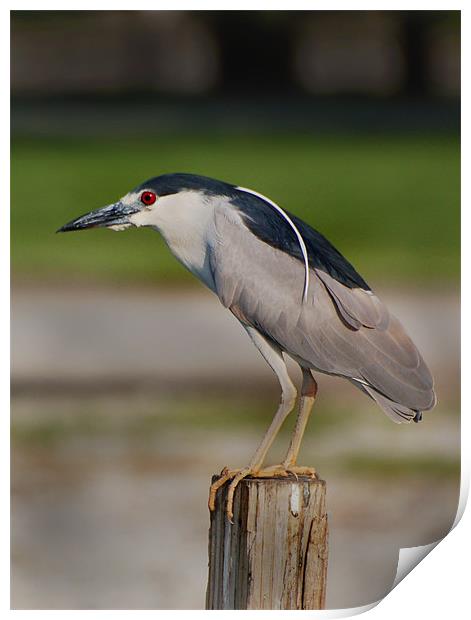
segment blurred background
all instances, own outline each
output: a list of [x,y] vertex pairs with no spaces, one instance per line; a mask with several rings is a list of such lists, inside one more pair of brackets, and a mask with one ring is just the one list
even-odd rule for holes
[[[328,485],[331,540],[327,607],[363,606],[384,596],[394,580],[399,548],[427,544],[446,534],[454,520],[459,492],[459,386],[460,12],[314,12],[32,11],[11,13],[12,165],[12,607],[17,608],[203,608],[207,571],[207,491],[211,475],[225,466],[245,466],[270,421],[278,400],[277,382],[235,319],[174,260],[158,235],[150,230],[130,230],[118,235],[105,230],[56,237],[54,231],[68,220],[117,199],[145,179],[166,172],[183,171],[204,174],[258,190],[301,217],[327,236],[348,258],[403,322],[435,373],[439,404],[420,425],[395,425],[349,383],[320,376],[320,393],[303,446],[300,462],[315,466]],[[293,415],[270,454],[270,462],[279,460],[288,443]]]

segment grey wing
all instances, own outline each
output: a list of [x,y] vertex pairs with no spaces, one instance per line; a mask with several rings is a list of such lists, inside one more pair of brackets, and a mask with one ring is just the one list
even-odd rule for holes
[[370,291],[345,286],[321,270],[310,268],[310,284],[307,300],[303,303],[304,266],[302,262],[265,243],[253,235],[233,210],[222,208],[215,215],[216,241],[210,249],[209,260],[217,293],[222,303],[246,324],[253,326],[303,365],[325,373],[347,378],[374,399],[395,423],[419,419],[419,412],[433,408],[435,401],[432,376],[419,352],[397,319],[389,314],[383,303]]

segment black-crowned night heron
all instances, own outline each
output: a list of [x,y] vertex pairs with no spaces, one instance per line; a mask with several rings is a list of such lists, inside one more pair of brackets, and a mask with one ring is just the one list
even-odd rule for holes
[[[218,296],[223,305],[234,314],[264,358],[276,374],[281,385],[281,402],[269,428],[248,466],[234,470],[225,469],[210,491],[209,507],[213,510],[217,489],[230,479],[227,512],[231,518],[234,489],[241,479],[247,476],[262,477],[293,474],[315,475],[315,469],[296,465],[301,440],[317,393],[317,385],[312,375],[313,370],[347,379],[373,399],[395,423],[421,421],[423,410],[430,410],[436,402],[432,377],[419,352],[400,324],[346,259],[320,233],[264,196],[246,188],[192,174],[166,174],[146,181],[115,203],[82,216],[63,226],[60,233],[102,226],[120,231],[131,226],[154,228],[161,233],[175,257]],[[295,406],[296,390],[287,371],[283,352],[300,364],[303,378],[297,419],[286,457],[280,465],[262,468],[265,457],[284,420]]]

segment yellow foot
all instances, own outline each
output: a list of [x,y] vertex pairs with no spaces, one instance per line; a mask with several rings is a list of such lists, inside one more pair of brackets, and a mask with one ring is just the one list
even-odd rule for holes
[[313,478],[317,478],[317,474],[316,469],[311,467],[285,464],[282,465],[288,473],[293,475],[297,478],[299,476],[307,476]]
[[208,502],[208,507],[211,512],[215,510],[215,504],[216,496],[218,489],[226,483],[230,479],[237,475],[237,473],[241,471],[240,469],[230,470],[225,466],[220,473],[220,478],[210,485],[210,490]]
[[228,480],[232,480],[229,486],[227,498],[226,512],[229,520],[232,522],[233,512],[233,499],[236,487],[241,480],[247,477],[259,478],[286,477],[291,474],[295,476],[302,475],[313,477],[317,477],[315,469],[308,467],[304,467],[293,465],[288,466],[280,465],[275,465],[259,470],[249,467],[233,470],[229,470],[226,466],[221,472],[221,477],[211,485],[208,503],[209,510],[214,512],[216,496],[218,489],[224,485]]

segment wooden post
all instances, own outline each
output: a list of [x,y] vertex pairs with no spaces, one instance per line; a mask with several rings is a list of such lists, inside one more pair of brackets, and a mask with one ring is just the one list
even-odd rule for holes
[[230,610],[239,609],[274,609],[291,610],[324,609],[325,602],[328,549],[328,528],[325,500],[326,485],[324,481],[301,476],[297,479],[291,476],[286,478],[244,479],[239,483],[234,498],[234,515],[232,525],[225,514],[227,484],[218,491],[216,509],[211,515],[209,535],[209,574],[206,598],[206,609]]

